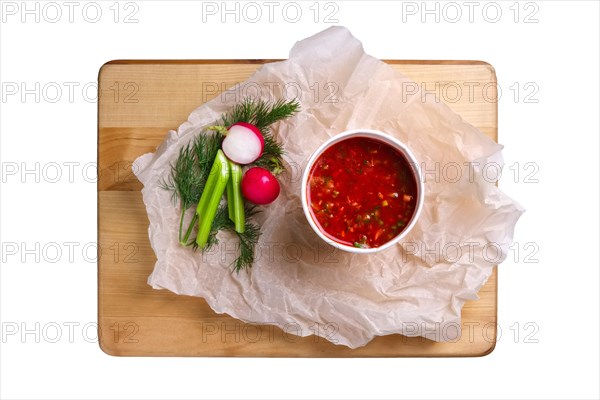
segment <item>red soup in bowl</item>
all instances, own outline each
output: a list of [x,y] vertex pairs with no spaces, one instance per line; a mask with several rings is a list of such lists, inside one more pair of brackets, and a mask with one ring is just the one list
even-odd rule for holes
[[415,214],[422,204],[418,175],[414,161],[407,158],[412,156],[401,144],[394,139],[376,131],[362,132],[348,135],[317,151],[318,155],[310,162],[305,184],[306,205],[313,227],[318,228],[317,233],[351,251],[362,252],[358,249],[368,249],[372,252],[393,242],[408,228],[414,224]]

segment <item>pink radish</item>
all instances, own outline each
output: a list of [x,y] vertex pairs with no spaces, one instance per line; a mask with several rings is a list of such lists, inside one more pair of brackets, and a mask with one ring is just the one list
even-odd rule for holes
[[280,192],[280,186],[275,176],[269,171],[260,167],[253,167],[246,171],[241,182],[242,193],[245,198],[251,202],[260,205],[268,204],[274,201],[278,196]]
[[228,127],[228,132],[222,144],[222,149],[226,156],[232,161],[239,164],[248,164],[257,160],[262,154],[264,147],[264,139],[259,129],[255,126],[251,124],[243,122],[239,122]]

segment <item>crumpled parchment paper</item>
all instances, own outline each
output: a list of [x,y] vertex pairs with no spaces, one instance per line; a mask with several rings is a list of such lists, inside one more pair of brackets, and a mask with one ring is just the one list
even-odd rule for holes
[[[410,336],[421,335],[437,341],[454,340],[459,331],[444,328],[448,323],[459,328],[462,305],[468,300],[478,299],[477,292],[489,277],[494,266],[504,260],[512,241],[514,226],[524,209],[501,192],[490,178],[490,164],[495,168],[502,166],[501,147],[443,104],[419,93],[409,94],[403,91],[411,81],[380,60],[365,54],[360,42],[343,27],[333,27],[295,44],[287,61],[265,64],[247,81],[240,84],[225,96],[220,96],[196,109],[176,131],[170,131],[155,153],[145,154],[135,161],[132,169],[144,186],[142,192],[150,223],[149,232],[150,242],[158,260],[148,282],[154,288],[204,298],[215,312],[228,314],[247,322],[278,325],[287,332],[303,336],[317,334],[335,343],[354,348],[366,345],[374,336],[400,333]],[[280,179],[282,190],[278,199],[255,218],[263,228],[254,266],[249,272],[234,273],[230,265],[235,260],[237,239],[226,233],[219,233],[220,244],[204,254],[180,247],[178,241],[179,210],[174,207],[171,194],[160,187],[160,179],[167,176],[180,148],[240,100],[240,94],[258,95],[267,100],[300,96],[301,112],[294,117],[273,127],[273,132],[286,149],[287,172]],[[376,254],[360,255],[346,253],[322,242],[309,226],[303,213],[299,196],[301,175],[311,152],[332,135],[355,128],[377,129],[395,136],[409,146],[420,162],[425,176],[425,204],[418,223],[399,245]],[[453,337],[445,337],[444,332],[453,332]]]

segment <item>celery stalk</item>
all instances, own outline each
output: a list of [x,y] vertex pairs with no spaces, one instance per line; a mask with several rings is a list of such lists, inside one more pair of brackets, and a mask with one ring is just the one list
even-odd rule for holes
[[215,160],[211,169],[210,175],[208,179],[198,205],[196,212],[199,218],[198,234],[196,240],[197,245],[202,249],[206,246],[210,232],[219,204],[228,182],[230,175],[229,163],[222,150],[218,150]]
[[[230,178],[228,181],[226,190],[227,192],[227,196],[228,214],[229,218],[233,221],[235,221],[234,216],[235,211],[234,210],[234,202],[233,183],[233,179]],[[231,164],[230,167],[230,173],[232,173]]]
[[218,162],[219,158],[219,150],[216,156],[210,171],[201,196],[197,206],[196,213],[197,216],[202,217],[208,203],[211,195],[215,187],[215,185],[220,174],[222,169],[221,162]]
[[[229,216],[235,225],[235,231],[239,233],[244,233],[245,229],[245,222],[244,203],[241,192],[242,170],[241,166],[229,160],[229,164],[231,176],[229,185],[231,186],[231,197],[228,193],[229,211]],[[232,209],[233,211],[233,217],[232,214]]]

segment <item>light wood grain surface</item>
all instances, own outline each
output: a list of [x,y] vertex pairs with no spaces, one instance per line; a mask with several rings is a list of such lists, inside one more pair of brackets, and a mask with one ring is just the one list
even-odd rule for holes
[[[99,73],[98,132],[98,230],[99,252],[98,275],[98,310],[100,347],[108,354],[122,356],[254,356],[313,357],[389,357],[482,356],[492,351],[496,342],[497,280],[496,270],[480,292],[480,300],[466,303],[462,312],[462,336],[453,342],[439,343],[419,337],[409,338],[398,334],[378,337],[366,346],[353,350],[343,346],[337,346],[318,336],[300,337],[293,335],[294,330],[245,323],[227,315],[214,313],[203,299],[176,295],[165,290],[153,290],[146,282],[156,260],[148,239],[148,219],[140,193],[141,185],[131,171],[132,161],[141,154],[154,151],[169,129],[175,129],[186,120],[192,110],[237,83],[246,80],[265,60],[182,61],[116,61],[104,65]],[[447,104],[465,119],[497,141],[496,75],[492,67],[486,63],[471,61],[387,61],[396,69],[411,77],[418,86]]]

